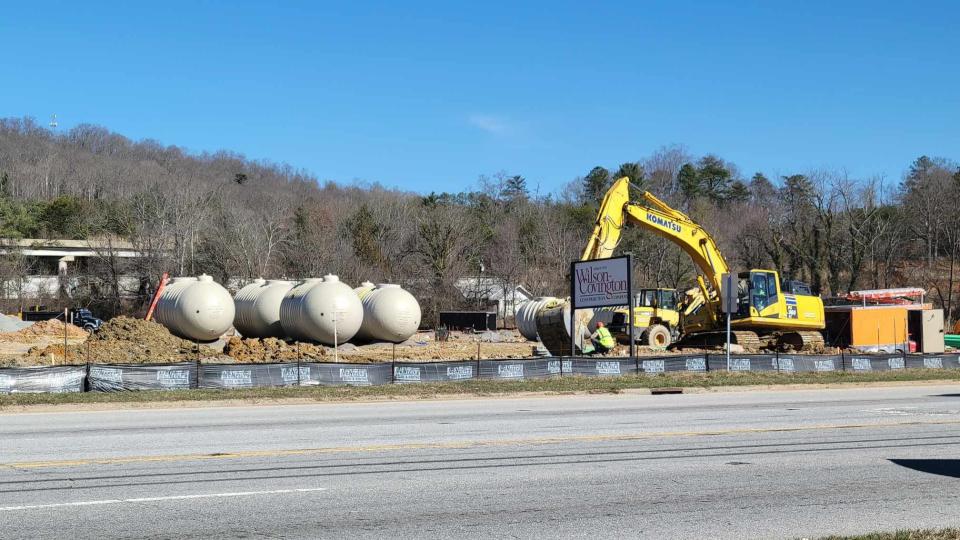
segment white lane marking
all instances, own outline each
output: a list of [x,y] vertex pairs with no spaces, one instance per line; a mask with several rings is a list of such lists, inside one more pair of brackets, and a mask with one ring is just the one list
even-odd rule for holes
[[325,488],[302,488],[298,489],[290,489],[259,491],[233,492],[208,494],[196,494],[154,497],[119,499],[112,499],[31,505],[0,507],[0,512],[39,509],[117,504],[132,503],[213,498],[240,497],[248,496],[282,494],[316,492],[327,490]]
[[64,507],[77,506],[84,506],[101,505],[122,503],[122,500],[96,500],[92,501],[85,501],[36,505],[13,506],[7,507],[0,507],[0,511],[8,511],[32,509],[38,509]]
[[956,416],[960,411],[956,410],[952,410],[912,407],[884,407],[886,408],[869,409],[861,411],[862,412],[885,414],[900,416]]

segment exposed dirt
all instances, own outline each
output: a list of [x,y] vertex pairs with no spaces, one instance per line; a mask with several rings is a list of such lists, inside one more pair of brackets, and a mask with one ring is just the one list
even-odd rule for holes
[[12,332],[0,333],[0,341],[19,343],[27,343],[34,342],[42,338],[56,338],[63,339],[65,332],[68,339],[83,339],[87,337],[87,332],[77,326],[54,319],[54,320],[39,321],[28,327]]
[[[194,343],[174,336],[163,326],[154,322],[120,316],[110,320],[106,323],[84,343],[67,347],[66,360],[72,362],[130,363],[173,362],[188,360],[197,358],[198,354]],[[49,345],[33,347],[27,352],[27,356],[47,363],[64,361],[64,346],[59,343]],[[199,353],[200,357],[210,357],[218,355],[217,351],[201,345]]]
[[[342,344],[335,355],[332,347],[317,344],[288,342],[274,338],[263,339],[231,337],[227,340],[222,353],[209,346],[201,346],[198,352],[194,343],[174,336],[161,324],[127,317],[115,317],[87,339],[86,332],[69,324],[67,329],[69,342],[65,356],[62,339],[64,328],[60,321],[46,321],[16,332],[0,333],[0,366],[23,366],[89,362],[112,363],[134,363],[175,362],[200,359],[208,363],[223,362],[254,363],[293,361],[297,359],[365,363],[389,361],[414,362],[476,359],[478,354],[485,359],[529,358],[536,355],[537,344],[526,340],[515,331],[505,330],[485,333],[451,332],[446,341],[437,341],[433,332],[421,332],[402,343]],[[662,356],[680,353],[637,346],[637,356]],[[621,343],[606,356],[628,356],[628,347]],[[701,351],[685,350],[687,354],[719,351]]]
[[[480,357],[485,359],[522,358],[533,356],[534,344],[527,342],[483,342],[477,340],[457,339],[444,342],[436,341],[418,341],[412,340],[396,345],[396,361],[431,361],[476,359],[479,351]],[[370,362],[389,361],[394,360],[394,344],[379,343],[360,346],[353,350],[341,352],[342,361],[362,363]]]
[[237,336],[229,338],[224,348],[224,354],[232,358],[238,363],[253,363],[283,361],[294,361],[298,359],[309,359],[318,360],[327,358],[327,349],[321,345],[306,343],[299,343],[299,349],[297,343],[289,343],[276,338],[259,339],[255,338],[241,338]]
[[[435,341],[432,333],[420,333],[405,342],[395,345],[391,343],[354,344],[348,343],[339,347],[336,356],[339,361],[353,363],[367,363],[385,361],[419,361],[476,359],[479,345],[481,358],[520,358],[533,356],[534,344],[526,341],[512,331],[478,334],[452,332],[446,342]],[[231,337],[224,348],[224,354],[241,363],[255,363],[309,359],[334,361],[335,355],[333,347],[307,343],[286,342],[275,338],[260,339]]]

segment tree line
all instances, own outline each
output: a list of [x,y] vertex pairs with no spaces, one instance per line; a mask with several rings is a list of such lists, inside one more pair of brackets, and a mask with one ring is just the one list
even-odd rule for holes
[[[135,259],[114,258],[109,249],[77,271],[90,286],[83,300],[108,313],[141,310],[162,272],[180,275],[212,274],[220,282],[259,277],[295,279],[333,273],[352,285],[364,280],[400,283],[421,300],[428,322],[439,309],[457,307],[465,301],[456,287],[457,279],[481,275],[505,286],[521,284],[537,295],[565,295],[569,262],[579,257],[594,223],[600,200],[615,178],[628,177],[638,194],[645,189],[692,216],[715,237],[728,260],[736,269],[774,268],[790,278],[806,281],[818,295],[835,296],[855,289],[920,286],[928,289],[934,302],[956,315],[960,218],[953,205],[960,197],[960,168],[951,159],[922,156],[907,165],[903,178],[852,178],[843,171],[815,170],[771,177],[759,172],[744,175],[734,164],[714,155],[695,156],[681,146],[662,147],[637,160],[595,167],[556,190],[544,193],[526,176],[501,172],[474,180],[472,189],[460,192],[422,194],[370,184],[345,185],[319,181],[313,174],[282,164],[251,160],[233,152],[195,153],[149,140],[133,141],[99,126],[84,125],[56,134],[28,119],[0,119],[0,238],[98,239],[129,243],[149,256]],[[697,270],[677,247],[637,228],[626,228],[618,252],[635,254],[634,282],[641,286],[686,288],[692,284]],[[39,271],[31,260],[13,252],[0,259],[0,280],[11,281]],[[123,276],[136,276],[136,290],[130,290]]]

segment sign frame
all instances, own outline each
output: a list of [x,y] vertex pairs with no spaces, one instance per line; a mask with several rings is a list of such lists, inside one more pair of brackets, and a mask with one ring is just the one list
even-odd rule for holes
[[[578,334],[576,326],[576,310],[583,308],[612,307],[626,305],[628,309],[628,315],[629,353],[631,358],[635,357],[634,313],[635,303],[632,281],[632,273],[633,267],[632,254],[622,255],[622,256],[574,261],[570,265],[570,318],[569,322],[570,334],[570,353],[572,357],[575,353]],[[596,264],[601,261],[606,262],[623,262],[626,266],[626,300],[617,299],[602,303],[591,303],[585,306],[577,304],[577,269],[578,265]]]
[[[632,261],[630,255],[598,259],[594,259],[579,261],[575,261],[571,263],[571,305],[574,309],[587,308],[608,307],[626,305],[632,305],[632,301],[630,297]],[[604,263],[609,264],[622,262],[625,266],[625,276],[627,289],[621,292],[627,297],[622,299],[618,298],[603,302],[577,302],[577,272],[578,266],[585,266],[596,265],[599,263]]]

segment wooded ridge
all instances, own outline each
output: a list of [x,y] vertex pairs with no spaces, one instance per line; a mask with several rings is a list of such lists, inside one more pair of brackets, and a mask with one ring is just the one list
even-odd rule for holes
[[[960,231],[960,169],[955,161],[941,157],[918,156],[901,179],[853,178],[841,171],[811,170],[770,179],[761,172],[748,175],[716,155],[695,156],[681,146],[662,147],[641,158],[608,168],[598,166],[553,192],[541,192],[532,178],[504,172],[478,178],[471,189],[456,193],[421,194],[369,184],[346,185],[325,181],[288,165],[250,160],[233,152],[192,153],[149,140],[133,141],[99,126],[83,125],[57,134],[28,119],[0,119],[0,238],[121,238],[150,256],[120,260],[106,255],[77,270],[90,284],[87,301],[113,313],[139,309],[153,284],[164,271],[177,275],[211,274],[222,283],[234,278],[296,278],[335,273],[352,285],[364,280],[400,283],[420,298],[427,322],[441,308],[455,307],[462,300],[454,285],[459,277],[484,275],[506,284],[521,283],[536,294],[565,295],[570,260],[578,259],[592,227],[600,199],[613,180],[627,175],[634,185],[687,212],[716,238],[729,261],[738,268],[777,268],[787,277],[807,281],[815,292],[829,297],[860,288],[922,286],[951,314],[955,312]],[[676,246],[636,229],[627,229],[617,253],[634,253],[636,285],[685,288],[692,285],[696,269]],[[0,257],[0,281],[40,272],[28,259],[13,253]],[[140,304],[123,303],[119,276],[140,277]],[[451,171],[451,185],[464,185],[471,181]]]

